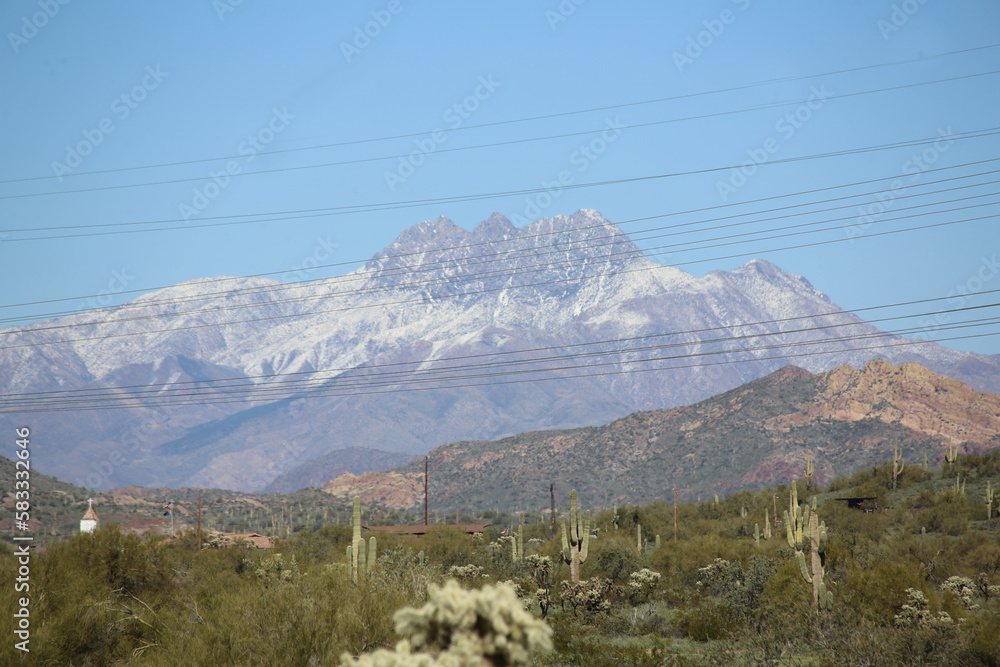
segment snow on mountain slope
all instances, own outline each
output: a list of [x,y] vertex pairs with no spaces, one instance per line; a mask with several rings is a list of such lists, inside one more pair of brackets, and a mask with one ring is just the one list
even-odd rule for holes
[[[594,211],[584,210],[517,228],[497,213],[469,232],[444,218],[414,225],[361,268],[347,275],[295,286],[260,278],[215,278],[187,282],[140,297],[124,307],[94,311],[4,332],[4,341],[30,345],[0,350],[0,386],[5,394],[66,388],[149,386],[140,409],[92,412],[85,433],[71,431],[73,419],[58,421],[51,453],[36,462],[48,473],[67,475],[91,470],[106,451],[129,450],[99,472],[100,486],[131,484],[194,484],[258,490],[284,471],[334,450],[355,446],[418,454],[450,440],[492,438],[521,431],[602,423],[636,410],[689,404],[767,374],[791,362],[817,373],[846,363],[859,367],[876,355],[897,363],[914,360],[939,373],[953,374],[979,390],[1000,390],[997,360],[928,344],[865,350],[839,336],[879,330],[839,311],[838,307],[805,280],[758,259],[729,272],[714,271],[701,278],[650,261],[621,230]],[[434,360],[498,353],[524,364],[483,368],[479,376],[445,389],[399,392],[389,385],[340,396],[306,397],[289,390],[252,403],[238,396],[226,403],[192,400],[168,407],[159,399],[162,383],[246,376],[261,389],[277,374],[319,372],[328,389],[358,381],[378,365],[412,363],[426,369]],[[524,350],[553,347],[552,355],[585,352],[570,369],[554,370],[561,362],[532,360]],[[854,321],[858,325],[819,330],[815,327]],[[775,343],[801,343],[802,348],[772,349]],[[128,437],[139,428],[144,436],[137,446]],[[787,357],[820,349],[828,354]],[[600,355],[627,346],[626,353]]]

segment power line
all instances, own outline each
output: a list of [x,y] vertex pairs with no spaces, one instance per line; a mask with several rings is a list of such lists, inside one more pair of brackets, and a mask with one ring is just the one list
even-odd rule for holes
[[[392,382],[447,373],[489,370],[552,362],[565,363],[572,360],[605,357],[724,343],[746,342],[769,337],[784,337],[858,326],[873,329],[873,323],[936,316],[1000,307],[997,303],[887,316],[864,321],[847,311],[717,327],[687,332],[671,332],[606,341],[593,341],[578,344],[433,359],[420,361],[367,365],[363,367],[280,373],[256,377],[264,382],[252,382],[250,377],[119,386],[109,389],[56,390],[7,395],[6,400],[14,402],[84,402],[97,399],[113,401],[137,398],[144,395],[159,399],[203,394],[258,395],[275,392],[300,391],[337,381],[338,387]],[[760,332],[693,340],[682,340],[693,333],[723,332],[797,320],[814,320],[830,316],[847,317],[853,321]],[[923,331],[926,327],[916,326],[902,329],[851,334],[847,338],[891,335],[896,336]],[[621,347],[554,354],[554,350],[623,344],[641,341],[649,344],[639,347]],[[998,323],[996,316],[948,324],[952,328],[958,325],[981,325]],[[792,341],[789,345],[837,342],[841,338],[828,338],[805,341]],[[116,394],[128,389],[141,389],[129,393],[127,397],[105,395]],[[656,339],[679,338],[677,342],[653,343]],[[542,352],[548,356],[525,357],[530,352]],[[442,362],[466,362],[455,365],[439,366]],[[647,359],[632,359],[621,363],[639,363]],[[877,309],[897,308],[899,304],[890,304]],[[342,374],[353,372],[366,374],[346,376]],[[473,358],[483,360],[470,363]]]
[[[396,284],[337,293],[327,292],[315,295],[271,301],[264,304],[249,303],[221,306],[170,314],[175,315],[192,315],[209,312],[215,313],[315,300],[367,295],[402,290],[411,290],[445,284],[452,285],[465,282],[479,281],[491,278],[537,273],[575,264],[576,260],[569,259],[559,263],[543,263],[501,270],[496,272],[437,278],[422,283]],[[795,229],[855,218],[851,216],[798,224],[767,230],[756,231],[651,248],[643,253],[630,249],[617,253],[612,252],[599,258],[609,261],[619,255],[628,257],[651,256],[699,251],[733,245],[785,238],[807,234],[821,233],[840,229],[836,227],[783,233],[764,236],[759,235],[782,230]],[[119,317],[112,321],[89,321],[28,328],[25,332],[39,332],[99,325],[119,325],[124,322],[163,318],[160,313],[125,317]],[[490,288],[436,296],[434,298],[452,298],[492,292],[507,289],[514,289],[560,283],[574,283],[587,278],[598,277],[581,275],[579,279],[563,279],[520,285],[507,284],[500,288]],[[869,237],[935,228],[985,219],[992,216],[985,216],[876,233],[865,233]],[[911,214],[909,218],[953,212],[994,205],[999,202],[988,202],[950,209]],[[898,209],[893,212],[901,212],[909,210],[995,195],[993,192],[941,202],[936,202]],[[337,312],[364,307],[384,307],[383,302],[365,305],[321,311],[312,313]],[[197,327],[261,321],[260,319],[251,319],[201,325]],[[875,221],[870,224],[884,224],[898,221],[904,218],[893,217]],[[282,319],[298,317],[304,314],[293,313],[263,319]],[[718,243],[724,240],[743,236],[748,234],[758,235],[753,238]],[[628,240],[599,244],[597,248],[632,242]],[[851,240],[847,238],[814,243],[799,247]],[[153,331],[111,335],[106,337],[142,335]],[[0,335],[13,335],[23,332],[18,330],[0,331]],[[673,262],[673,267],[695,262]],[[704,245],[686,248],[679,247],[697,243]],[[661,267],[654,265],[637,270],[648,270]],[[413,303],[413,299],[392,304]],[[126,308],[119,308],[112,312],[119,314]],[[134,307],[145,307],[146,304],[138,304]],[[702,258],[698,263],[711,260]],[[186,328],[168,329],[174,331]],[[560,254],[565,251],[552,251]],[[626,274],[632,271],[621,271]],[[417,302],[423,301],[422,296]],[[87,339],[73,339],[78,341]]]
[[[94,192],[204,181],[209,179],[202,176],[137,183],[101,186],[70,190],[0,196],[0,200],[18,199]],[[766,104],[734,110],[620,126],[622,130],[645,128],[674,123],[739,114],[774,108],[806,104],[813,99],[808,99]],[[409,157],[407,153],[322,163],[311,165],[302,165],[227,174],[232,179],[245,176],[280,173],[338,166],[344,166]],[[602,132],[608,128],[597,129],[502,141],[465,147],[444,148],[435,150],[435,154],[441,154],[491,148],[595,134]],[[932,81],[901,85],[859,92],[828,96],[823,100],[834,100],[937,84],[997,74],[1000,70],[953,77]]]
[[[641,217],[617,222],[618,226],[655,219],[748,205],[763,202],[870,184],[899,178],[898,173],[890,176],[749,200]],[[499,241],[483,241],[436,248],[429,251],[418,251],[385,255],[378,261],[425,255],[429,252],[444,252],[489,245],[529,241],[572,232],[576,232],[605,227],[604,223],[519,236]],[[290,289],[313,284],[318,280],[311,279],[284,283],[279,286],[256,287],[208,293],[194,297],[163,299],[147,302],[146,305],[176,303],[222,294],[230,295],[263,291]],[[806,202],[757,212],[736,214],[727,217],[739,217],[849,199],[881,193],[882,189],[811,202]],[[240,277],[224,277],[199,279],[200,285],[241,281],[250,278],[264,277],[288,273],[284,270],[258,273]],[[9,304],[0,304],[0,308],[21,307],[95,298],[101,295],[82,295],[78,296]],[[908,188],[922,188],[947,182],[996,173],[999,169],[972,174],[912,184]],[[928,169],[921,173],[934,173],[1000,161],[999,157],[956,165]],[[369,262],[371,258],[350,260],[315,266],[315,270],[352,266]],[[136,294],[168,289],[177,285],[162,285],[121,291],[116,294]],[[90,309],[45,314],[36,317],[54,316],[86,311]],[[899,195],[894,199],[902,199],[920,195]],[[700,221],[671,226],[676,227],[696,224]],[[638,230],[631,234],[640,234],[650,230]],[[131,307],[130,303],[115,308]],[[437,264],[442,262],[424,262],[424,264]],[[653,229],[666,229],[672,227],[661,227]]]
[[[465,202],[544,193],[549,191],[544,187],[527,189],[423,199],[380,204],[369,204],[294,210],[287,211],[205,217],[200,220],[217,220],[252,217],[257,219],[168,227],[137,229],[5,239],[7,243],[116,235],[252,224],[331,215],[341,215],[411,208],[428,205]],[[759,166],[767,166],[865,153],[931,144],[941,141],[941,136],[922,139],[768,161]],[[740,168],[740,164],[720,167],[575,184],[562,185],[560,190],[569,190],[650,181],[689,175],[697,175]],[[0,230],[7,233],[163,224],[183,222],[183,218],[161,220],[62,226],[35,229],[31,228]],[[1000,127],[948,136],[948,141],[958,141],[985,137],[1000,134]]]
[[[816,74],[775,78],[727,88],[633,102],[561,112],[516,119],[469,125],[441,130],[447,133],[451,133],[554,118],[654,104],[747,89],[764,85],[836,75],[878,68],[897,66],[966,53],[997,48],[1000,44],[991,44],[910,59],[837,70]],[[245,155],[226,155],[215,157],[93,171],[62,174],[61,178],[67,178],[204,163],[243,158]],[[424,136],[429,132],[425,131],[303,147],[274,150],[258,153],[261,157],[281,154],[348,146]],[[48,180],[61,177],[54,175],[0,180],[0,184]]]
[[[653,368],[626,369],[523,379],[497,379],[497,374],[462,376],[452,378],[463,383],[443,386],[426,386],[426,380],[404,382],[398,379],[358,390],[357,386],[347,391],[340,391],[336,388],[293,393],[277,398],[270,396],[263,398],[235,398],[223,395],[212,401],[202,395],[196,401],[160,402],[160,406],[173,406],[234,403],[253,403],[297,400],[306,398],[353,397],[375,394],[399,393],[406,391],[446,390],[478,386],[487,386],[628,374],[642,372],[662,371],[737,363],[757,362],[832,354],[844,354],[868,350],[927,344],[1000,335],[1000,331],[919,341],[907,340],[878,345],[834,350],[824,350],[794,354],[783,354],[771,357],[754,357],[747,359],[727,359],[722,361]],[[848,342],[898,336],[894,333],[881,332],[869,334],[811,341],[802,341],[764,346],[683,354],[639,360],[626,360],[622,362],[606,362],[553,369],[527,369],[501,373],[500,376],[520,376],[546,371],[570,371],[614,365],[672,361],[729,354],[753,353],[779,349],[787,349],[834,342]],[[39,410],[35,408],[0,410],[0,414],[20,412],[45,412],[145,408],[153,407],[136,399],[133,404],[119,405],[58,406]],[[985,322],[960,323],[938,327],[939,331],[1000,324],[1000,319],[990,318]],[[464,381],[484,378],[490,381],[469,383]]]

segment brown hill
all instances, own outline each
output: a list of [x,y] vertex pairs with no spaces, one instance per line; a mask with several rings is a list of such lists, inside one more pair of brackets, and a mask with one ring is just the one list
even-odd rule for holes
[[[815,480],[820,483],[892,457],[893,443],[898,441],[909,465],[920,465],[926,448],[931,465],[939,465],[948,444],[959,445],[962,452],[982,451],[1000,445],[1000,396],[972,390],[967,385],[910,362],[898,366],[876,359],[860,370],[845,365],[818,375],[791,365],[760,379],[688,407],[636,413],[601,427],[526,433],[494,441],[454,442],[430,452],[430,506],[513,509],[547,507],[550,482],[563,494],[576,487],[591,506],[668,500],[676,484],[686,500],[743,488],[751,488],[803,477],[807,456],[815,460]],[[385,473],[369,473],[360,478],[338,477],[325,489],[345,498],[359,493],[401,507],[420,506],[423,469],[422,461]]]

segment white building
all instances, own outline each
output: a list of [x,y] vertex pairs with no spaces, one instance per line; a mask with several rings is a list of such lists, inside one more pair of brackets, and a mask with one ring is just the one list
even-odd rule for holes
[[88,499],[88,509],[85,513],[80,521],[80,533],[91,533],[95,531],[98,526],[99,520],[98,514],[94,508],[92,499]]

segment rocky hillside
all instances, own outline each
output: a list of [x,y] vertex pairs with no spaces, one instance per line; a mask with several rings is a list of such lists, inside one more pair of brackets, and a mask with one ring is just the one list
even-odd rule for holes
[[[758,380],[685,408],[639,412],[601,427],[527,433],[494,441],[455,442],[430,451],[430,507],[532,509],[547,506],[550,482],[563,494],[576,487],[591,507],[669,499],[676,484],[683,499],[691,500],[803,477],[807,456],[815,461],[815,479],[819,483],[892,458],[893,443],[899,441],[907,465],[921,465],[925,450],[931,466],[939,465],[948,444],[959,445],[961,452],[978,452],[1000,445],[1000,396],[973,390],[961,382],[932,372],[912,362],[897,366],[875,359],[860,370],[845,365],[819,375],[791,365]],[[345,476],[333,480],[324,490],[345,497],[357,494],[410,507],[423,498],[405,492],[422,486],[423,465],[415,463],[388,473],[369,473],[360,478]]]

